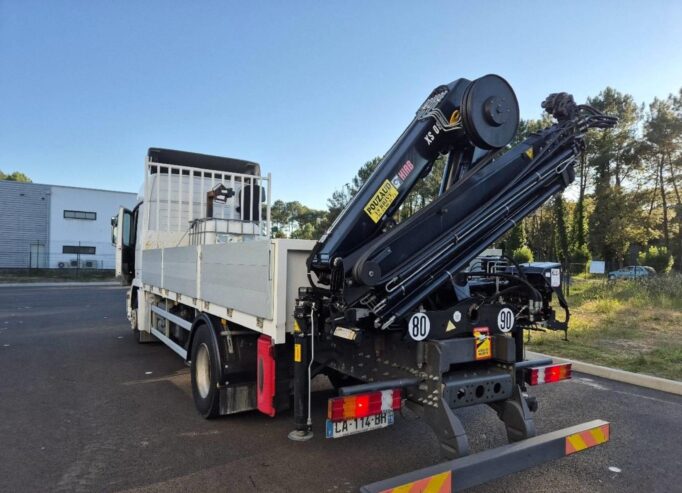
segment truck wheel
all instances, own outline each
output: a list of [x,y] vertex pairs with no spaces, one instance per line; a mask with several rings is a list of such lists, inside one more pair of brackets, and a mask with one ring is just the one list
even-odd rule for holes
[[139,293],[138,293],[137,289],[132,289],[129,294],[128,297],[130,303],[131,323],[132,328],[135,340],[139,344],[143,343],[142,335],[139,329],[139,314],[140,314],[138,297]]
[[216,344],[214,335],[209,326],[203,324],[198,327],[193,340],[191,352],[191,379],[193,396],[196,408],[203,417],[207,419],[216,418],[219,414],[219,394],[218,390],[220,369],[220,363],[219,350]]

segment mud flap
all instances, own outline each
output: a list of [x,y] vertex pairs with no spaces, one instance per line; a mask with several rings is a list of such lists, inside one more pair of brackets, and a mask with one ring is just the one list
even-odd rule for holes
[[238,413],[244,411],[253,410],[257,408],[256,388],[256,382],[247,382],[245,383],[239,383],[224,385],[219,388],[219,398],[220,414],[223,415]]

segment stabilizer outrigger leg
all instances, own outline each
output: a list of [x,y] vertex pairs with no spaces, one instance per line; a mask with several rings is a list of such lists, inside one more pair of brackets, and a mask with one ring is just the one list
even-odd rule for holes
[[294,441],[307,441],[313,437],[310,409],[310,383],[311,375],[310,371],[312,358],[310,343],[314,334],[313,319],[314,303],[304,300],[298,300],[294,313],[295,323],[293,336],[294,340],[294,352],[293,356],[294,374],[294,413],[295,429],[289,433],[288,438]]
[[499,418],[504,422],[506,429],[509,442],[517,442],[536,435],[536,431],[532,413],[522,393],[519,385],[516,385],[510,398],[501,402],[490,403],[489,406],[497,412]]
[[444,398],[440,397],[437,402],[437,407],[429,406],[424,406],[424,418],[430,425],[436,434],[440,443],[441,451],[445,459],[453,459],[464,456],[469,455],[469,448],[467,436],[463,426],[459,419],[448,405]]

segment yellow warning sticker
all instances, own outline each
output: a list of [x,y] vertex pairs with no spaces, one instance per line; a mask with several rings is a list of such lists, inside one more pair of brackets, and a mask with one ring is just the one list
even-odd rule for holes
[[388,209],[399,193],[397,189],[389,180],[385,180],[384,182],[364,208],[364,210],[373,221],[373,222],[377,223]]
[[294,332],[301,332],[301,329],[299,324],[297,320],[295,318],[294,321],[293,328]]
[[301,350],[301,344],[295,344],[294,347],[294,361],[298,363],[300,363],[302,361]]
[[473,329],[473,333],[475,340],[475,360],[490,359],[492,356],[492,349],[491,340],[489,334],[489,329],[486,327],[478,327]]
[[534,156],[534,152],[532,147],[529,147],[524,153],[528,158],[532,160]]

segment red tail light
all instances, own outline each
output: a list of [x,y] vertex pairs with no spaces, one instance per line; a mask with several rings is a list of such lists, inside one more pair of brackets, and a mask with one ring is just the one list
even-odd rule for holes
[[328,404],[328,419],[332,421],[340,421],[348,419],[359,418],[370,416],[393,410],[400,410],[402,403],[402,389],[393,389],[340,397],[329,399]]
[[572,363],[566,363],[564,364],[560,364],[552,365],[530,368],[525,371],[525,381],[530,385],[537,385],[547,383],[552,383],[564,380],[570,379],[572,375]]

